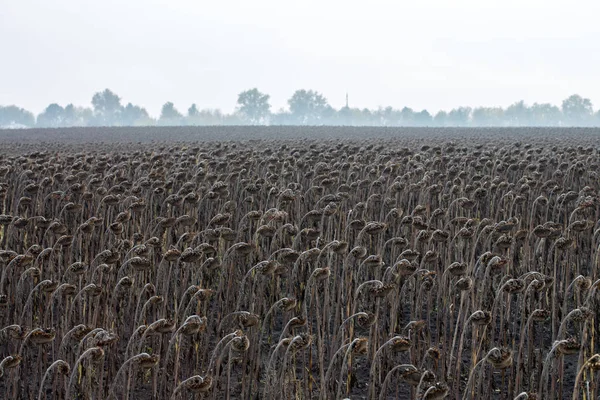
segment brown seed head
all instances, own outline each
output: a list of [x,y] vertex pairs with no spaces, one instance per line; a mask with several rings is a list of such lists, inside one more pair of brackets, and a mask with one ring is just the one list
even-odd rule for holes
[[202,251],[195,249],[190,248],[186,248],[181,254],[180,260],[183,262],[189,263],[193,263],[199,261],[203,254]]
[[503,287],[503,291],[511,294],[518,293],[522,292],[525,288],[525,281],[522,279],[510,279],[504,283]]
[[550,312],[548,310],[540,309],[536,309],[531,313],[531,317],[533,321],[540,322],[545,320],[550,316]]
[[362,314],[358,316],[356,320],[358,326],[364,329],[370,328],[377,320],[376,315],[370,313],[366,313],[366,316]]
[[4,369],[9,369],[17,367],[21,362],[23,358],[19,355],[10,355],[3,359],[1,363]]
[[486,311],[478,310],[473,313],[469,318],[474,325],[482,326],[490,323],[492,318],[490,312]]
[[134,270],[139,271],[145,271],[149,269],[152,265],[152,262],[147,258],[141,257],[137,257],[137,256],[130,259],[129,263]]
[[152,368],[157,365],[160,359],[161,358],[157,355],[150,355],[147,353],[142,353],[137,356],[138,358],[136,359],[137,363],[141,368],[146,369]]
[[453,262],[447,269],[449,273],[453,276],[464,276],[467,270],[467,264],[462,262]]
[[187,318],[183,324],[181,328],[181,332],[186,335],[193,335],[205,330],[207,322],[207,317],[200,317],[196,315],[192,315]]
[[241,335],[243,336],[238,336],[234,337],[231,341],[231,348],[236,351],[240,352],[244,352],[247,351],[250,345],[250,341],[246,335]]
[[239,323],[242,328],[247,328],[258,325],[260,321],[260,319],[258,315],[250,313],[243,313],[245,314],[240,314],[238,318]]
[[557,348],[557,352],[561,354],[566,355],[575,354],[579,352],[581,348],[581,344],[574,338],[573,337],[555,342],[554,346]]
[[278,301],[278,306],[281,310],[286,311],[290,311],[294,308],[296,307],[297,303],[296,299],[288,298],[283,298]]
[[470,277],[466,276],[458,280],[455,284],[456,289],[460,291],[464,291],[471,290],[473,286],[473,281]]
[[411,342],[409,338],[404,336],[395,336],[395,337],[391,339],[390,348],[395,352],[404,352],[409,350],[411,346]]
[[450,388],[445,382],[437,382],[426,390],[422,398],[424,400],[438,400],[443,399],[449,394]]
[[510,349],[502,348],[493,348],[487,353],[486,359],[494,368],[499,369],[505,369],[511,366],[513,361],[512,355],[512,351]]
[[352,253],[352,256],[358,259],[361,259],[365,257],[367,252],[367,249],[361,246],[356,246],[358,247],[354,247],[350,252],[351,255]]
[[50,328],[36,328],[29,333],[29,340],[34,344],[39,345],[51,342],[55,339],[56,333],[54,329]]
[[94,341],[96,344],[96,346],[103,347],[105,347],[117,342],[119,338],[116,334],[103,330],[99,332],[94,336]]

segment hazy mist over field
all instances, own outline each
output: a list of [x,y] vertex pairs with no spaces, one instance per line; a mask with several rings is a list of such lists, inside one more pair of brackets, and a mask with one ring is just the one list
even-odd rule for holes
[[600,26],[596,23],[600,5],[597,1],[580,1],[575,4],[555,1],[401,1],[306,1],[293,4],[267,0],[214,2],[137,0],[123,1],[5,1],[0,8],[0,33],[4,63],[0,63],[0,106],[14,104],[38,115],[51,103],[89,108],[91,95],[108,87],[120,96],[124,105],[130,102],[146,109],[149,115],[157,119],[165,102],[171,102],[183,115],[192,103],[199,109],[219,109],[225,113],[235,112],[238,93],[255,87],[270,96],[271,111],[289,110],[288,99],[298,89],[319,91],[333,108],[342,108],[349,93],[349,106],[364,109],[409,107],[416,112],[427,109],[430,114],[463,106],[506,107],[518,101],[556,104],[575,93],[600,103],[600,80],[595,78],[600,66]]

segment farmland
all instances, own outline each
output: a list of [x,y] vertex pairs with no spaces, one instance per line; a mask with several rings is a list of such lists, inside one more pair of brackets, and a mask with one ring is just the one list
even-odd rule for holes
[[69,128],[0,131],[0,388],[5,398],[40,399],[404,399],[521,399],[598,398],[599,344],[596,335],[600,281],[600,128],[396,128],[243,126],[239,127]]

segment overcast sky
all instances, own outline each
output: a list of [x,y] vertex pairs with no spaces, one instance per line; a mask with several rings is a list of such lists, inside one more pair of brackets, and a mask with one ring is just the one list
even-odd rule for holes
[[89,106],[93,93],[108,87],[122,97],[122,101],[145,106],[151,114],[157,116],[163,103],[171,100],[181,112],[195,102],[199,108],[219,108],[228,113],[234,109],[238,93],[253,86],[270,95],[273,112],[283,107],[296,89],[313,89],[322,93],[335,108],[342,106],[348,91],[351,106],[374,108],[388,105],[435,111],[465,105],[506,106],[517,100],[557,103],[576,92],[600,105],[600,0],[575,1],[529,0],[352,1],[200,0],[0,0],[0,105],[16,104],[39,114],[51,102]]

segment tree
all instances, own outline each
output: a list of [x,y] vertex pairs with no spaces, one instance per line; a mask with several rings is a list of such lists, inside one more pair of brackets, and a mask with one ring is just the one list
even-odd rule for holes
[[120,123],[121,112],[123,108],[121,104],[121,98],[108,89],[103,90],[105,91],[95,93],[92,99],[92,103],[94,111],[94,123],[97,125],[116,125]]
[[394,110],[391,106],[389,106],[385,108],[380,107],[378,108],[377,113],[379,121],[379,124],[383,126],[388,126],[392,125],[393,114]]
[[337,112],[337,116],[339,123],[339,125],[352,125],[352,115],[353,113],[351,108],[347,105],[343,107]]
[[561,110],[557,107],[551,104],[547,103],[540,104],[534,103],[530,109],[531,120],[531,124],[535,126],[554,126],[559,125],[562,117]]
[[92,109],[88,107],[76,107],[76,110],[78,118],[79,123],[78,124],[82,126],[91,125],[92,122],[94,118],[94,113]]
[[186,117],[184,119],[185,124],[188,125],[203,125],[200,120],[199,115],[200,112],[197,108],[196,104],[194,103],[188,108]]
[[63,118],[63,122],[64,126],[78,126],[82,125],[79,120],[77,110],[73,104],[72,103],[67,105],[64,109]]
[[453,126],[464,126],[468,125],[471,114],[472,109],[469,107],[461,107],[451,110],[448,114],[446,120],[448,125]]
[[328,104],[327,105],[321,112],[321,124],[327,124],[334,125],[336,124],[337,116],[337,111],[332,107]]
[[373,113],[368,108],[364,108],[361,112],[360,114],[360,118],[359,125],[364,126],[369,126],[373,125]]
[[514,126],[523,126],[531,124],[531,110],[522,100],[512,104],[504,111],[504,118],[507,125]]
[[14,105],[8,106],[0,106],[0,127],[11,127],[15,126],[28,127],[35,125],[35,119],[34,114],[22,108],[20,108]]
[[273,125],[293,125],[293,121],[294,119],[289,111],[288,111],[284,109],[280,109],[275,113],[270,116],[270,124]]
[[590,99],[583,98],[579,95],[575,94],[562,101],[562,111],[566,124],[571,125],[586,125],[590,123],[593,112],[593,107]]
[[162,106],[160,118],[159,119],[159,123],[162,125],[180,125],[183,116],[174,106],[173,102],[167,102]]
[[43,127],[57,127],[64,126],[65,118],[65,109],[61,106],[55,103],[51,103],[37,118],[37,125]]
[[399,110],[395,109],[390,106],[383,109],[381,107],[378,111],[379,117],[379,124],[385,126],[400,126],[404,124],[403,118],[408,118],[408,110]]
[[240,93],[237,100],[238,110],[243,119],[253,124],[262,124],[266,123],[270,113],[269,95],[261,93],[257,88],[254,88]]
[[204,126],[209,126],[222,125],[224,116],[222,112],[218,109],[213,110],[207,109],[199,110],[198,111],[194,103],[188,110],[188,114],[186,120],[187,125]]
[[399,115],[400,119],[400,125],[403,126],[412,126],[414,123],[414,111],[409,107],[404,106],[401,111],[400,109]]
[[448,117],[448,113],[442,110],[440,110],[434,117],[433,121],[436,126],[446,126]]
[[236,112],[234,113],[228,114],[224,114],[222,117],[221,121],[221,125],[229,126],[242,125],[247,122],[247,121],[240,112]]
[[339,125],[343,125],[356,126],[365,124],[362,121],[364,117],[363,112],[358,108],[351,108],[347,106],[343,106],[337,113],[337,119]]
[[420,126],[429,126],[432,124],[433,120],[431,114],[425,109],[420,112],[414,114],[414,119],[415,125]]
[[472,115],[472,121],[473,125],[478,126],[502,126],[503,124],[504,110],[500,107],[478,107],[473,110]]
[[150,125],[152,121],[146,109],[139,106],[128,103],[123,109],[121,115],[121,121],[124,126]]
[[311,90],[307,91],[303,89],[301,90],[297,90],[288,101],[288,103],[292,117],[297,124],[319,124],[322,120],[325,112],[329,106],[326,98],[318,92]]
[[189,107],[188,112],[188,117],[193,118],[197,116],[198,116],[199,112],[197,108],[196,104],[193,104]]
[[93,118],[93,111],[89,108],[77,107],[72,104],[68,104],[64,109],[62,126],[86,126]]

